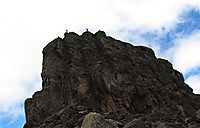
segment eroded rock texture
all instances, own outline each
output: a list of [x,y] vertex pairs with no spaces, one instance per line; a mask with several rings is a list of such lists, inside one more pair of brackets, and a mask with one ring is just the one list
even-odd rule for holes
[[[113,127],[136,128],[144,127],[151,128],[168,128],[175,127],[179,128],[190,127],[198,127],[200,118],[198,109],[200,108],[200,97],[192,93],[192,89],[185,83],[181,73],[173,69],[172,65],[166,60],[156,58],[153,51],[149,48],[141,46],[133,46],[129,43],[125,43],[107,36],[104,32],[100,31],[94,34],[86,32],[80,36],[75,33],[66,33],[64,38],[58,38],[49,43],[44,49],[43,52],[42,89],[41,91],[35,93],[32,98],[26,99],[25,103],[26,121],[24,128],[63,128],[80,127],[98,125],[94,123],[81,125],[86,115],[97,114],[101,121],[108,123],[110,128],[113,123]],[[86,122],[92,122],[87,118]],[[103,126],[106,124],[102,124],[98,126]]]

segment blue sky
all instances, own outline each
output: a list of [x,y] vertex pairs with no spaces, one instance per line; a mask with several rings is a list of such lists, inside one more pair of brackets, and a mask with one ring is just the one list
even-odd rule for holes
[[99,30],[105,31],[108,35],[126,42],[129,42],[134,45],[142,45],[150,47],[155,51],[157,57],[164,58],[168,60],[172,63],[174,68],[183,73],[186,83],[190,85],[194,90],[194,92],[200,94],[200,21],[200,4],[199,0],[113,0],[58,0],[17,0],[8,0],[4,1],[0,1],[0,45],[0,56],[1,60],[0,67],[0,128],[21,128],[25,122],[25,118],[23,105],[26,98],[31,97],[34,92],[41,89],[41,80],[40,75],[42,67],[42,50],[45,45],[58,36],[62,37],[66,29],[81,34],[87,28],[94,33]]

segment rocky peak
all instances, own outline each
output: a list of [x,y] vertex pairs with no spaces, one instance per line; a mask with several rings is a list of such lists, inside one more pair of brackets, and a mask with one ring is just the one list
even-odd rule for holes
[[[39,128],[54,127],[58,128],[79,127],[97,127],[94,121],[88,124],[90,122],[97,119],[104,122],[100,127],[104,127],[105,124],[110,127],[130,127],[134,126],[137,128],[144,126],[148,128],[152,128],[163,125],[163,128],[167,128],[168,124],[174,125],[178,122],[181,127],[198,126],[197,111],[200,107],[199,96],[192,93],[192,89],[188,85],[184,83],[184,79],[181,73],[173,69],[172,64],[165,59],[156,58],[152,49],[142,46],[136,46],[120,41],[108,36],[102,30],[94,34],[88,31],[80,35],[72,32],[66,33],[63,39],[58,37],[48,44],[43,50],[42,88],[42,90],[35,93],[32,98],[28,98],[25,102],[26,122],[23,128]],[[159,115],[163,115],[165,117],[158,118]]]

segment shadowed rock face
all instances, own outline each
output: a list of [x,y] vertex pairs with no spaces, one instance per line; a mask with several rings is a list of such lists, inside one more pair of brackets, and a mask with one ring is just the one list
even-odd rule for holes
[[[172,113],[175,119],[183,120],[194,117],[196,112],[200,107],[199,96],[192,93],[192,89],[185,83],[181,73],[173,69],[172,65],[166,60],[156,58],[153,51],[149,48],[142,46],[132,46],[131,44],[125,43],[108,36],[102,31],[98,31],[97,33],[93,34],[89,32],[85,32],[80,36],[75,33],[66,33],[64,39],[58,38],[49,43],[43,50],[43,67],[41,77],[42,75],[42,90],[34,94],[32,98],[26,99],[25,103],[26,121],[24,128],[55,127],[59,128],[68,127],[80,127],[85,116],[90,112],[99,112],[107,118],[105,113],[115,113],[116,116],[112,116],[109,118],[124,124],[119,127],[121,127],[128,123],[128,125],[137,126],[130,122],[134,118],[138,122],[134,115],[140,115],[142,120],[145,116],[146,122],[156,122],[151,119],[159,117],[159,113],[170,113],[161,108],[167,108],[176,112]],[[158,124],[158,127],[164,127],[169,128],[164,124]],[[189,127],[189,123],[185,123],[183,127]],[[122,121],[119,116],[121,116],[125,116]],[[196,119],[191,119],[190,123],[195,121],[192,121]],[[155,114],[155,109],[159,111]],[[151,126],[146,124],[146,126]]]

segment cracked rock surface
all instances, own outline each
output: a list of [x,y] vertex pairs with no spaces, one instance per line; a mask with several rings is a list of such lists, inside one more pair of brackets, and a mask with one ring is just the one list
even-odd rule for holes
[[48,44],[43,50],[43,67],[41,75],[42,77],[42,90],[37,92],[30,98],[26,99],[25,103],[26,123],[23,128],[79,128],[94,127],[133,128],[190,128],[198,128],[200,125],[200,96],[193,94],[192,90],[188,85],[184,83],[184,79],[181,73],[173,69],[172,64],[165,59],[156,58],[152,49],[142,46],[136,46],[120,41],[108,36],[103,31],[99,31],[94,34],[89,32],[85,32],[81,35],[72,32],[66,33],[63,39],[58,37]]

